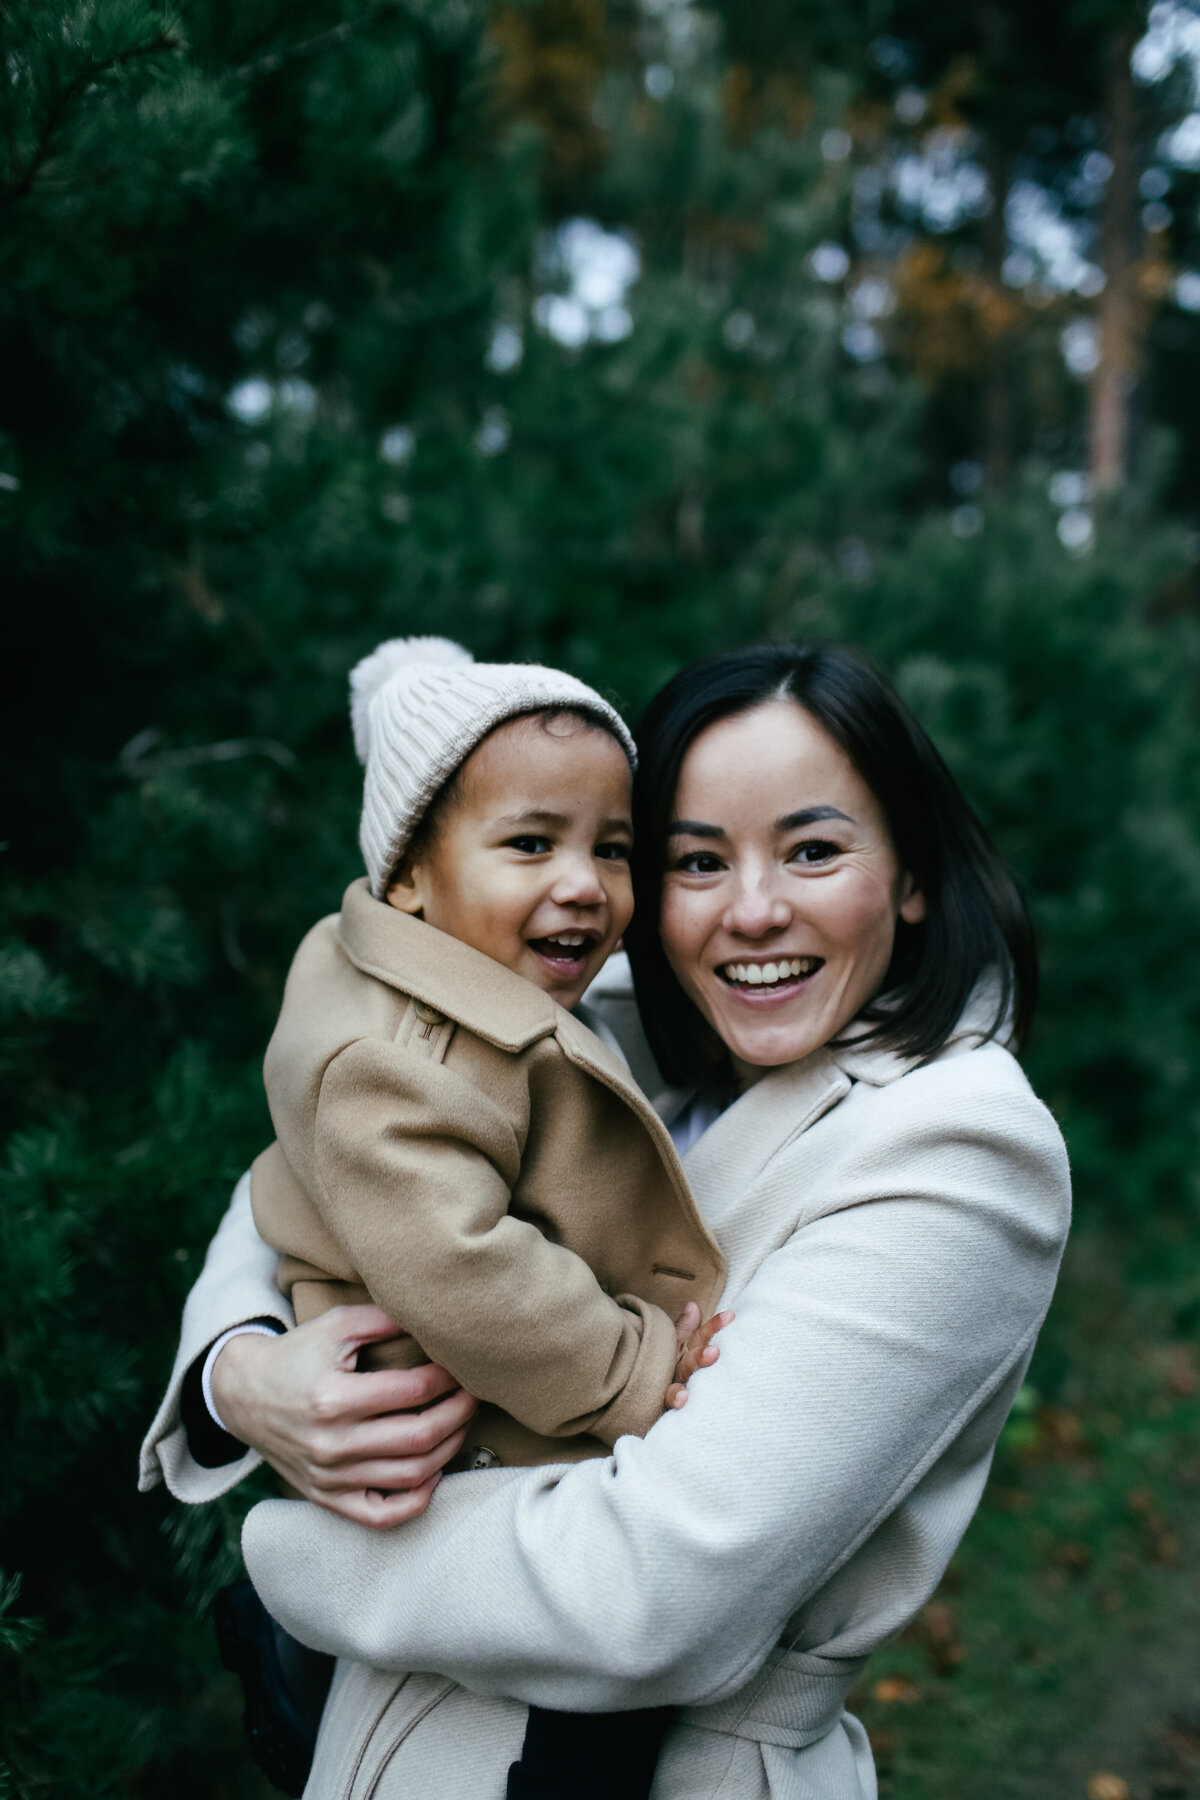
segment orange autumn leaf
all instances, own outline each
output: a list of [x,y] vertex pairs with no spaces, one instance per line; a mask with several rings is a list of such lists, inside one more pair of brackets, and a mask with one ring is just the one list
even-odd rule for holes
[[874,1700],[886,1704],[913,1704],[920,1700],[920,1692],[913,1682],[903,1677],[882,1678],[875,1683],[872,1691]]

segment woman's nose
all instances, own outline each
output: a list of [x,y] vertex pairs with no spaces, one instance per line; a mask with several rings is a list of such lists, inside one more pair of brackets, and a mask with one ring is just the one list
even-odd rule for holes
[[746,876],[739,880],[737,890],[723,920],[726,929],[745,938],[761,938],[789,925],[791,913],[787,900],[769,879],[761,876]]

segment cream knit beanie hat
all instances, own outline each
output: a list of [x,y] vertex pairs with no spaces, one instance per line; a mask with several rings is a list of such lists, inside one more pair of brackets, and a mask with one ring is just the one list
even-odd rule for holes
[[610,729],[633,764],[637,755],[631,734],[619,715],[597,692],[566,673],[532,664],[476,664],[468,650],[442,637],[389,639],[356,665],[350,676],[350,706],[355,748],[366,772],[359,838],[374,896],[382,898],[416,829],[438,791],[490,731],[515,716],[547,708],[563,707],[582,711]]

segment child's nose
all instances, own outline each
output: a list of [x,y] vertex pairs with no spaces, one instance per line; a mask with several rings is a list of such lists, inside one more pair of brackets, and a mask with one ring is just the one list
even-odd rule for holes
[[580,856],[568,859],[558,872],[552,891],[552,898],[559,904],[596,905],[603,902],[605,894],[592,858]]

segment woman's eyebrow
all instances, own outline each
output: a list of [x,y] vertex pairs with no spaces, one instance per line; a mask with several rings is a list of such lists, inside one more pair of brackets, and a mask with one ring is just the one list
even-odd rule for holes
[[689,835],[711,839],[720,839],[726,836],[724,829],[718,826],[691,820],[677,820],[669,826],[667,835]]
[[776,829],[781,832],[797,829],[822,820],[837,819],[849,823],[855,823],[847,814],[830,805],[818,805],[788,814],[777,821]]

